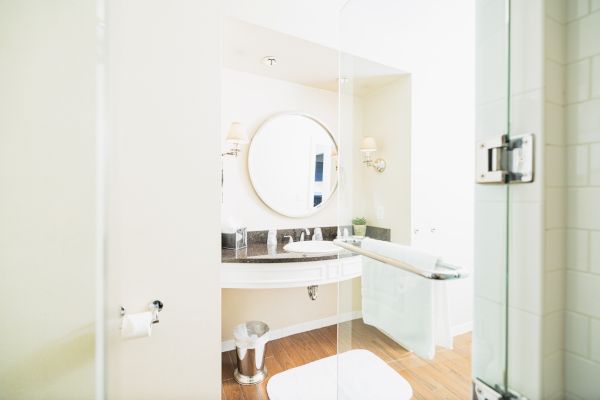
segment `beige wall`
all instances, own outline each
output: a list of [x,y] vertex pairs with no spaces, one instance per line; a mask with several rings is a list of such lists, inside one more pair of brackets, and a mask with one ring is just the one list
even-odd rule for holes
[[[392,241],[405,244],[410,244],[411,234],[411,136],[410,76],[404,76],[391,83],[357,99],[353,110],[361,117],[355,120],[354,134],[355,148],[359,148],[362,137],[372,136],[377,140],[378,150],[371,158],[384,158],[388,164],[384,173],[377,173],[374,169],[365,167],[362,162],[362,153],[353,151],[354,159],[353,165],[354,211],[354,217],[365,216],[369,225],[391,229]],[[350,221],[341,221],[341,223],[350,223]]]
[[[109,399],[220,399],[220,291],[219,276],[220,244],[219,232],[220,186],[219,118],[220,114],[219,19],[218,2],[160,1],[109,1],[110,21],[109,103],[111,123],[108,220],[107,309],[107,391]],[[125,306],[128,312],[143,311],[154,298],[162,300],[165,307],[151,337],[124,341],[119,336],[119,305]]]
[[[309,300],[306,287],[258,290],[254,289],[222,289],[222,329],[221,333],[223,341],[232,339],[233,328],[237,325],[246,321],[257,320],[264,321],[274,330],[291,327],[311,321],[335,317],[338,311],[338,284],[319,285],[317,301]],[[360,277],[352,280],[340,283],[339,294],[354,293],[354,295],[340,298],[340,313],[348,313],[361,310],[360,285]]]
[[0,161],[0,311],[0,398],[14,400],[57,399],[94,399],[95,244],[95,34],[95,1],[51,1],[22,0],[0,2],[0,57],[2,64],[0,78]]
[[[327,127],[334,137],[337,137],[337,93],[330,91],[302,85],[282,80],[273,79],[226,68],[222,69],[222,122],[221,138],[223,153],[231,147],[225,140],[230,124],[235,121],[241,121],[247,128],[251,139],[259,126],[268,118],[277,113],[290,111],[306,113],[317,118]],[[337,192],[318,214],[301,218],[291,218],[278,214],[265,205],[255,193],[248,172],[248,144],[238,157],[223,157],[224,179],[222,214],[223,223],[231,218],[251,230],[266,230],[272,228],[297,228],[321,226],[332,226],[337,224]],[[285,152],[291,149],[279,149]]]

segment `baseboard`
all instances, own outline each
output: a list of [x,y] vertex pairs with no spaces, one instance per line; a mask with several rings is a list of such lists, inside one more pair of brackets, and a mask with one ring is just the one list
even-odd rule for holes
[[[362,311],[352,311],[354,312],[345,313],[340,315],[336,315],[317,320],[308,321],[303,323],[277,329],[271,330],[270,335],[270,340],[273,340],[289,336],[296,334],[313,330],[340,323],[362,318]],[[235,348],[234,340],[222,341],[222,352],[234,350]]]
[[457,325],[451,327],[450,331],[452,336],[453,337],[469,332],[471,332],[473,328],[473,323],[474,322],[470,321],[465,323]]
[[[287,327],[272,330],[270,334],[270,340],[273,340],[301,333],[352,320],[362,318],[362,311],[353,311],[355,312],[346,313],[339,316],[336,315],[317,320],[308,321],[303,323],[294,325]],[[465,323],[451,327],[450,331],[452,336],[453,337],[472,331],[473,323],[470,321]],[[233,350],[236,348],[233,340],[222,341],[222,352]]]

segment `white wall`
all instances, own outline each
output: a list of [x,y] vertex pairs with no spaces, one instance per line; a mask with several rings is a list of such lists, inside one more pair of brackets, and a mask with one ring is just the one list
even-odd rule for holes
[[0,201],[0,315],[0,399],[35,400],[93,399],[95,388],[95,362],[96,250],[96,182],[95,80],[96,62],[96,6],[94,1],[23,1],[0,1],[0,57],[2,65],[0,77]]
[[[111,130],[109,151],[107,281],[107,393],[109,399],[220,399],[220,283],[219,278],[220,248],[220,143],[218,134],[220,127],[219,2],[159,1],[109,1],[109,99]],[[151,337],[125,341],[119,337],[119,306],[123,305],[129,313],[143,311],[149,302],[157,298],[164,302],[164,309]]]
[[[231,147],[225,140],[230,124],[235,121],[241,122],[247,127],[250,139],[254,135],[258,127],[268,118],[277,113],[291,111],[309,114],[324,123],[337,140],[338,97],[337,93],[280,80],[267,78],[245,72],[224,68],[222,72],[221,125],[221,145],[224,153]],[[248,172],[248,144],[238,157],[223,157],[224,180],[223,194],[222,217],[224,224],[231,218],[251,230],[258,230],[323,226],[337,226],[336,204],[337,200],[337,191],[330,200],[318,213],[308,217],[296,218],[287,217],[273,211],[262,202],[253,189]],[[294,150],[289,148],[280,148],[282,152]],[[286,165],[276,166],[285,170]]]

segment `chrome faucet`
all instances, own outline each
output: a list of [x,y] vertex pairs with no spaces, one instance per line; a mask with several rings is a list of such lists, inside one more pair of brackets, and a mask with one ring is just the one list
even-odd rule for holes
[[285,235],[284,238],[285,240],[285,238],[289,238],[288,244],[289,243],[293,243],[294,241],[293,236],[289,235]]
[[308,228],[304,228],[305,232],[302,232],[300,237],[300,241],[304,241],[305,239],[305,234],[306,232],[306,236],[310,236],[311,234],[309,229]]

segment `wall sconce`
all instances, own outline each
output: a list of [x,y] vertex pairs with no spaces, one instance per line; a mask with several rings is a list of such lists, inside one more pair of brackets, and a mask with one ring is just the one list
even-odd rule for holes
[[386,167],[386,161],[381,158],[375,159],[377,160],[372,160],[371,153],[377,151],[377,145],[375,139],[372,137],[364,137],[362,141],[360,146],[360,150],[363,154],[363,162],[365,166],[372,167],[378,172],[383,172]]
[[229,155],[236,157],[241,151],[240,147],[239,149],[240,144],[244,144],[248,143],[248,137],[246,128],[242,124],[238,122],[233,122],[230,127],[227,136],[226,141],[233,145],[228,152],[222,154],[222,156]]

